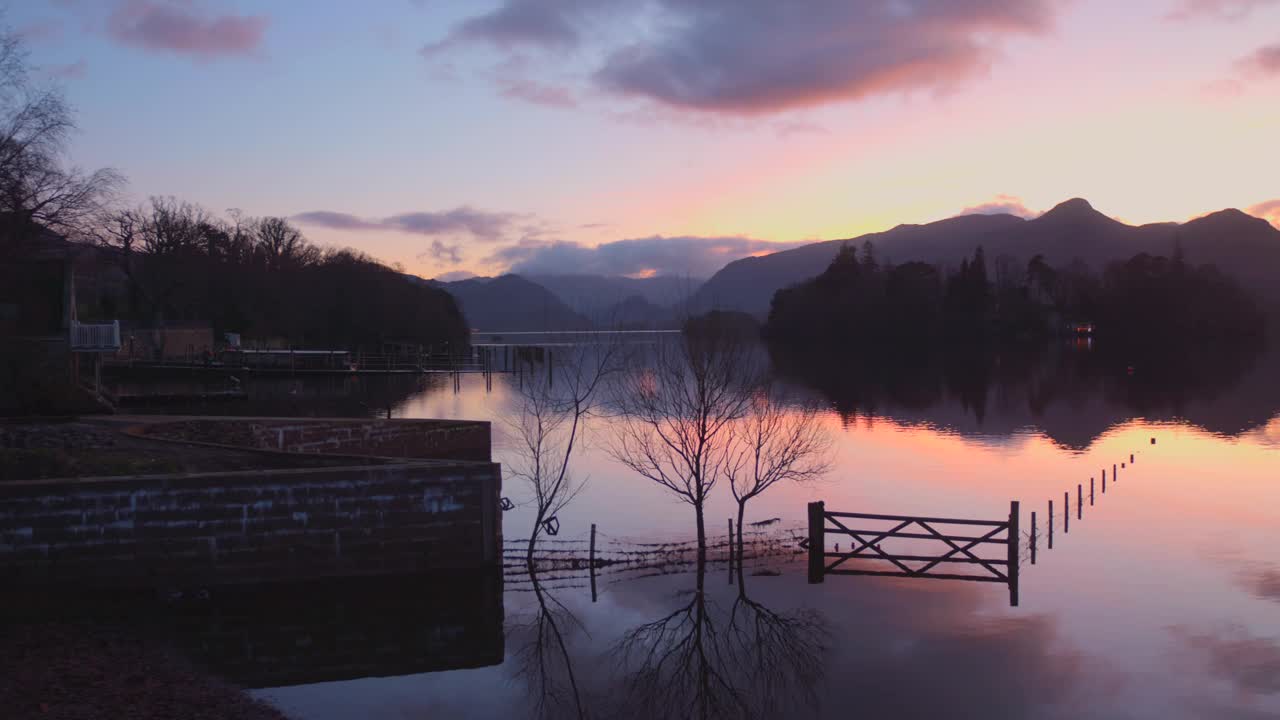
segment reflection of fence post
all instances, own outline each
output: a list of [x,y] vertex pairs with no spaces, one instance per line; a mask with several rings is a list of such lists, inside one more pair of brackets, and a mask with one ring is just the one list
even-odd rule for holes
[[596,570],[595,552],[596,544],[596,524],[592,522],[590,534],[589,557],[590,578],[592,598],[593,603],[597,601]]
[[1064,510],[1064,516],[1063,520],[1064,530],[1064,534],[1069,533],[1069,518],[1070,514],[1069,491],[1064,492],[1064,500],[1063,504]]
[[1019,544],[1020,540],[1019,523],[1020,505],[1018,501],[1011,501],[1008,532],[1008,571],[1010,602],[1011,606],[1017,607],[1019,603]]
[[825,540],[824,542],[825,504],[821,501],[808,503],[808,521],[809,561],[808,582],[811,584],[823,582],[824,556]]
[[1036,564],[1037,550],[1037,516],[1036,511],[1031,511],[1031,518],[1030,550],[1031,564]]
[[[728,545],[729,561],[731,565],[734,562],[735,556],[734,533],[733,518],[728,518]],[[740,548],[738,550],[740,553]]]

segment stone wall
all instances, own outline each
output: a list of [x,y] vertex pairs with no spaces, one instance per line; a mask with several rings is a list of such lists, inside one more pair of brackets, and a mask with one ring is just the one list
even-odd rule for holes
[[0,483],[0,577],[9,582],[97,579],[126,581],[139,577],[183,581],[209,577],[234,580],[414,572],[426,569],[496,567],[501,561],[500,467],[490,462],[415,462],[339,468],[265,470],[178,475]]
[[138,430],[147,436],[298,453],[321,453],[430,459],[489,460],[491,450],[489,423],[476,421],[348,419],[285,419],[263,418],[223,419],[200,419],[149,424]]

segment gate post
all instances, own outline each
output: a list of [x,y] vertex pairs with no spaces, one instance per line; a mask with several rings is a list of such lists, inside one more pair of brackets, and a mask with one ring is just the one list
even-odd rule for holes
[[824,578],[824,563],[825,541],[824,536],[825,516],[825,505],[823,501],[808,503],[808,556],[809,560],[808,579],[809,584],[822,583]]
[[1017,607],[1019,599],[1019,554],[1020,536],[1019,523],[1020,505],[1018,501],[1011,501],[1008,531],[1008,572],[1010,603],[1011,607]]

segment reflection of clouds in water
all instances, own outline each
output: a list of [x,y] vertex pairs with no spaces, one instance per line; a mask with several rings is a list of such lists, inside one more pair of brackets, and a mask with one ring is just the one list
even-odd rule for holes
[[1280,568],[1274,567],[1262,567],[1250,569],[1244,572],[1241,577],[1241,585],[1259,599],[1280,603]]
[[1280,639],[1253,635],[1240,626],[1228,626],[1217,632],[1196,633],[1181,627],[1175,627],[1170,631],[1188,646],[1201,652],[1204,661],[1213,673],[1223,679],[1230,681],[1238,690],[1255,694],[1271,694],[1280,693]]
[[1267,424],[1255,432],[1253,438],[1257,443],[1274,448],[1280,449],[1280,416],[1277,416]]

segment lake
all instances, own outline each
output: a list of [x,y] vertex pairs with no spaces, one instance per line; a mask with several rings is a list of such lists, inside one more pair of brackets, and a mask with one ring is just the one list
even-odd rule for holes
[[[646,570],[601,572],[596,599],[582,571],[547,570],[533,582],[513,560],[504,589],[502,664],[405,676],[352,679],[253,691],[295,717],[730,717],[1261,718],[1280,717],[1280,364],[1274,355],[1202,361],[1107,363],[1086,347],[1066,347],[1028,357],[986,357],[976,362],[936,359],[909,368],[840,358],[774,359],[796,397],[822,404],[822,425],[834,440],[834,467],[820,482],[776,486],[748,506],[747,522],[779,520],[759,532],[775,543],[738,573],[716,561],[702,571],[677,560]],[[1041,525],[1035,565],[1022,552],[1018,606],[1001,583],[835,576],[809,585],[801,547],[807,504],[818,499],[835,511],[989,519],[1007,517],[1011,501],[1020,501],[1024,537],[1033,510]],[[250,399],[185,409],[204,412],[484,419],[493,421],[495,460],[509,462],[513,448],[507,423],[518,403],[517,376],[463,375],[456,387],[451,376],[247,381]],[[595,523],[602,552],[692,538],[693,509],[621,466],[606,452],[613,419],[597,418],[573,466],[586,488],[559,516],[559,533],[543,546],[581,549]],[[503,492],[516,506],[503,516],[509,546],[528,536],[532,518],[527,489],[508,476]],[[722,542],[735,510],[727,489],[719,486],[707,509],[709,540]],[[1044,541],[1050,499],[1056,504],[1053,550]],[[1069,532],[1062,533],[1064,492],[1071,506]]]

